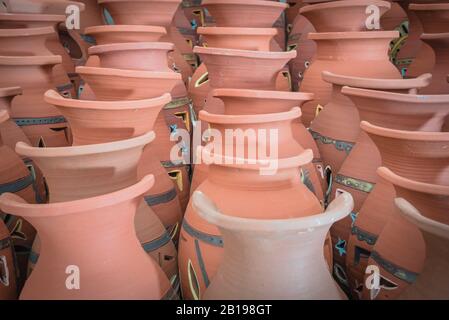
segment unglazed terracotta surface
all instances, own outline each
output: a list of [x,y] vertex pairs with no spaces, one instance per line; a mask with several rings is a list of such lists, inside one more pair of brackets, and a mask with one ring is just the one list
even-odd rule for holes
[[193,205],[203,219],[218,227],[223,238],[224,246],[222,262],[204,295],[204,299],[222,300],[239,299],[344,299],[344,295],[333,280],[327,268],[321,249],[331,224],[349,214],[352,208],[352,200],[350,195],[346,194],[336,199],[335,203],[331,204],[325,213],[308,217],[284,219],[255,219],[223,214],[203,193],[195,192],[193,196]]
[[16,270],[14,259],[14,253],[9,231],[2,220],[0,220],[0,242],[3,244],[0,250],[0,263],[2,270],[0,281],[0,300],[13,300],[17,299],[18,293],[16,281]]
[[[28,204],[18,196],[11,194],[0,195],[0,206],[2,210],[26,217],[36,228],[41,236],[42,251],[38,262],[20,295],[20,299],[63,299],[160,299],[171,295],[169,281],[158,265],[148,257],[136,238],[133,220],[141,195],[151,187],[154,182],[153,176],[147,176],[137,183],[122,190],[91,198],[66,202],[40,205]],[[78,290],[67,290],[67,266],[72,266],[71,273],[82,272]],[[104,248],[111,248],[115,248],[114,254]],[[76,280],[68,284],[77,287]],[[101,280],[97,277],[99,271],[102,275]],[[80,226],[74,230],[73,225]]]
[[92,26],[85,29],[85,34],[94,37],[97,45],[101,45],[117,43],[142,42],[158,42],[162,36],[166,34],[166,31],[164,27],[154,26],[130,25],[106,25],[102,26]]

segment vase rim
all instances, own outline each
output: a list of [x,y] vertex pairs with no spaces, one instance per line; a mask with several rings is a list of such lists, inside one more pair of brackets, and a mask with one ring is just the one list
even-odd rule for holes
[[[360,128],[367,133],[379,136],[397,139],[405,140],[409,140],[431,142],[445,142],[449,145],[449,132],[437,132],[415,131],[411,131],[392,129],[374,125],[366,121],[361,121]],[[449,149],[448,154],[449,156]]]
[[76,5],[82,13],[85,9],[85,3],[78,1],[71,1],[67,0],[63,1],[55,1],[47,0],[45,1],[40,1],[40,3],[37,1],[33,1],[38,3],[34,5],[30,5],[26,7],[26,12],[23,12],[24,10],[20,8],[20,3],[19,8],[12,6],[11,10],[14,11],[10,13],[25,14],[35,14],[58,15],[65,15],[65,10],[68,5]]
[[[438,103],[449,103],[449,94],[437,94],[429,95],[400,93],[384,91],[350,87],[348,86],[344,86],[341,91],[344,95],[351,96],[384,100],[388,100],[400,102],[404,102],[420,104],[427,103],[425,104]],[[446,108],[448,106],[443,106]]]
[[314,93],[301,92],[285,91],[265,90],[243,89],[222,88],[212,89],[212,96],[217,98],[224,97],[248,98],[267,99],[286,100],[309,101],[314,99]]
[[360,77],[337,74],[327,71],[322,71],[322,79],[326,82],[342,86],[346,86],[353,87],[369,89],[379,89],[392,90],[405,89],[422,88],[428,86],[430,83],[432,78],[432,74],[428,73],[423,74],[415,78],[405,79],[386,79],[372,78]]
[[0,37],[11,37],[26,36],[47,35],[55,33],[54,27],[50,26],[44,26],[44,27],[22,28],[0,29]]
[[257,28],[235,27],[197,27],[197,33],[201,35],[265,35],[269,36],[272,35],[276,35],[278,32],[276,28]]
[[449,225],[429,218],[421,214],[421,212],[409,202],[403,198],[398,197],[394,199],[395,204],[398,208],[401,215],[402,215],[422,230],[449,240]]
[[75,71],[82,76],[84,74],[90,75],[113,76],[147,79],[169,79],[178,80],[182,79],[182,74],[175,72],[153,71],[123,69],[109,68],[95,67],[77,66]]
[[281,121],[292,120],[301,117],[301,110],[299,107],[295,107],[290,110],[285,112],[271,113],[261,114],[239,115],[220,114],[210,113],[205,110],[201,110],[199,113],[199,119],[200,119],[209,123],[220,124],[255,124],[277,122]]
[[203,0],[201,4],[202,6],[218,4],[240,5],[250,5],[264,7],[273,7],[288,8],[288,4],[286,3],[279,2],[275,1],[255,0],[247,0],[243,1],[239,0]]
[[424,11],[445,10],[449,10],[449,3],[410,3],[409,6],[409,10],[418,11]]
[[127,32],[132,32],[153,33],[160,33],[166,36],[167,32],[164,27],[160,26],[133,25],[102,25],[100,26],[91,26],[86,28],[84,34],[91,35],[104,33]]
[[330,9],[361,6],[375,5],[379,7],[381,6],[390,9],[391,7],[391,3],[387,1],[377,0],[343,0],[339,1],[334,1],[318,3],[313,4],[309,4],[299,9],[299,13],[301,14],[313,11],[325,9]]
[[66,17],[65,15],[57,14],[43,14],[21,13],[8,13],[0,12],[0,21],[37,21],[60,22],[65,21]]
[[82,100],[62,97],[59,93],[51,89],[45,92],[44,97],[45,102],[58,106],[65,107],[69,107],[81,109],[92,109],[109,110],[142,109],[148,108],[148,107],[164,105],[171,101],[171,97],[170,93],[165,93],[159,97],[153,98],[134,100],[105,101],[99,100]]
[[207,47],[195,46],[193,50],[194,53],[203,54],[215,55],[226,56],[231,56],[251,58],[266,59],[291,59],[295,58],[297,53],[295,50],[291,51],[283,51],[279,52],[269,51],[259,51],[249,50],[233,49],[221,48]]
[[197,152],[202,160],[205,154],[209,159],[212,158],[214,159],[213,165],[244,170],[259,171],[264,166],[276,164],[277,169],[287,169],[301,167],[311,162],[314,158],[312,149],[307,149],[295,156],[287,158],[273,159],[268,158],[264,159],[253,159],[233,157],[221,154],[215,154],[211,152],[204,146],[197,146]]
[[176,3],[180,3],[183,1],[181,0],[97,0],[98,4],[106,3],[123,2],[145,2],[149,3],[154,2],[159,2]]
[[[8,111],[6,110],[0,110],[0,124],[4,123],[5,122],[10,119],[10,116]],[[1,138],[1,134],[0,136]]]
[[19,86],[15,86],[13,87],[8,87],[0,88],[0,98],[7,97],[11,97],[19,95],[21,95],[23,92],[22,88]]
[[64,202],[60,202],[41,204],[29,204],[18,195],[10,193],[5,193],[0,196],[0,208],[4,211],[26,217],[35,218],[63,216],[88,211],[100,209],[113,206],[128,200],[135,198],[149,190],[154,184],[155,179],[153,175],[146,175],[139,181],[133,185],[123,189],[106,194],[84,199],[75,200]]
[[449,32],[445,32],[443,33],[425,33],[421,34],[420,39],[423,40],[434,40],[445,39],[449,39]]
[[154,49],[158,50],[156,49],[171,51],[174,49],[174,44],[167,42],[128,42],[124,43],[112,43],[92,46],[88,50],[89,55],[95,55],[112,52],[119,51],[124,51]]
[[62,63],[62,57],[59,55],[49,55],[47,56],[0,56],[0,65],[24,66],[41,65],[54,65]]
[[63,147],[46,147],[44,148],[34,147],[22,141],[16,143],[15,152],[23,156],[45,158],[54,158],[74,156],[81,156],[94,155],[100,153],[108,153],[123,150],[131,149],[139,146],[143,146],[149,144],[155,139],[155,135],[154,131],[150,131],[142,135],[132,138],[97,144],[82,145]]
[[312,32],[308,33],[308,40],[334,40],[357,39],[355,40],[362,39],[394,39],[400,37],[399,31],[358,31],[336,32]]
[[222,228],[240,231],[265,232],[298,231],[304,230],[309,231],[314,228],[320,228],[331,225],[335,222],[340,220],[349,215],[353,207],[353,201],[352,196],[348,193],[341,194],[336,199],[331,202],[326,211],[318,214],[298,218],[284,219],[255,219],[245,218],[223,214],[207,196],[200,191],[193,192],[193,205],[201,217],[207,221]]
[[379,167],[376,172],[379,176],[393,184],[393,185],[401,187],[408,190],[429,194],[439,195],[444,196],[449,196],[449,186],[426,183],[414,180],[400,176],[392,171],[386,167]]

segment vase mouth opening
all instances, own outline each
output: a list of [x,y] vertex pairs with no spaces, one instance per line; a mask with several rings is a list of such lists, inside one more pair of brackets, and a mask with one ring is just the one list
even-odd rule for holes
[[94,36],[97,34],[121,33],[133,33],[137,32],[142,33],[158,33],[162,36],[168,34],[165,28],[161,26],[157,26],[135,25],[103,25],[101,26],[91,26],[86,28],[84,34]]
[[166,42],[130,42],[126,43],[116,43],[97,45],[90,47],[88,50],[89,55],[100,55],[106,53],[121,52],[126,51],[143,50],[147,50],[149,49],[165,51],[169,52],[174,50],[174,44]]
[[398,197],[394,199],[394,201],[396,206],[398,207],[400,214],[417,226],[420,229],[431,234],[438,236],[445,239],[449,240],[449,225],[429,218],[425,216],[409,202],[403,198]]
[[11,98],[18,95],[22,95],[23,93],[23,91],[21,87],[19,86],[15,86],[13,87],[8,87],[0,88],[0,98],[6,98],[11,97]]
[[372,89],[394,90],[409,89],[416,89],[423,88],[429,85],[432,78],[432,74],[428,73],[423,74],[415,78],[405,79],[388,79],[370,78],[351,76],[337,74],[327,71],[322,71],[322,79],[327,82],[335,85],[353,87],[357,88]]
[[249,124],[260,124],[277,122],[293,120],[302,116],[300,107],[293,107],[290,111],[274,113],[260,114],[240,115],[220,114],[210,113],[202,109],[199,113],[199,119],[205,121],[209,123],[218,124],[228,124],[232,125],[241,124],[245,126]]
[[244,218],[223,214],[209,198],[200,191],[195,191],[192,197],[194,207],[200,216],[207,221],[221,228],[239,231],[247,231],[268,233],[275,232],[297,232],[302,231],[311,232],[315,229],[324,228],[329,228],[335,222],[340,220],[349,215],[353,207],[353,200],[351,195],[347,193],[338,196],[329,206],[327,210],[323,213],[297,218],[285,219],[258,219]]
[[62,57],[58,55],[47,55],[45,56],[0,56],[0,65],[23,66],[43,66],[47,65],[49,66],[63,63],[62,62]]
[[319,33],[315,32],[311,32],[307,35],[309,40],[362,40],[366,39],[385,40],[392,40],[400,36],[399,31],[348,31],[346,32],[321,32]]
[[30,36],[47,35],[54,34],[55,32],[54,28],[50,26],[46,26],[42,27],[22,28],[0,29],[0,38],[19,37],[26,37]]
[[103,110],[127,110],[144,109],[154,107],[163,106],[171,101],[171,97],[170,93],[164,93],[163,95],[153,98],[134,100],[105,101],[97,100],[83,100],[68,98],[62,96],[54,90],[51,89],[45,92],[44,97],[45,102],[46,102],[59,107],[69,107],[82,109]]
[[17,142],[15,149],[16,153],[25,156],[43,158],[57,158],[85,156],[101,154],[107,154],[113,152],[131,149],[138,147],[143,147],[155,140],[155,135],[154,131],[150,131],[142,135],[126,139],[103,143],[84,145],[80,145],[64,147],[50,147],[40,148],[31,146],[24,142]]
[[300,9],[299,12],[301,14],[326,9],[330,9],[343,8],[347,9],[349,7],[353,8],[356,7],[366,7],[369,5],[373,5],[384,8],[388,10],[391,8],[391,3],[387,1],[375,0],[343,0],[339,1],[335,1],[319,3],[314,3],[308,4]]
[[161,79],[180,80],[182,79],[182,75],[176,72],[154,71],[139,70],[121,69],[112,68],[92,67],[78,66],[75,70],[79,75],[108,76],[113,76],[125,78],[155,79]]
[[393,184],[393,186],[402,188],[404,189],[422,193],[429,194],[444,196],[449,196],[449,185],[440,185],[427,183],[414,180],[401,176],[395,173],[386,167],[379,167],[376,171],[379,176],[389,182]]
[[30,13],[10,13],[0,12],[0,21],[20,21],[31,22],[35,21],[40,22],[62,22],[66,20],[66,16],[61,14],[52,14]]
[[263,100],[264,99],[273,100],[271,99],[282,100],[292,100],[300,102],[310,101],[314,99],[314,93],[297,92],[283,91],[265,90],[243,89],[221,88],[217,89],[212,89],[212,96],[220,99],[221,98],[231,97],[232,98],[246,98],[251,99],[251,98]]
[[258,36],[256,35],[265,36],[275,36],[278,32],[276,28],[257,28],[235,27],[197,27],[197,33],[201,35],[229,35],[242,36],[251,35]]
[[139,181],[133,185],[123,189],[106,194],[83,199],[75,200],[64,202],[59,202],[43,204],[30,204],[17,195],[10,193],[5,193],[0,196],[0,207],[2,211],[21,216],[32,218],[38,218],[62,216],[106,208],[128,201],[135,198],[139,197],[150,189],[154,184],[155,179],[153,175],[146,175]]
[[[366,121],[361,121],[360,128],[367,133],[378,136],[391,138],[396,139],[412,141],[429,142],[438,142],[445,143],[449,145],[449,132],[437,132],[415,131],[411,131],[392,129],[374,125]],[[448,157],[449,155],[449,149],[448,151]]]
[[286,3],[279,2],[275,1],[253,0],[247,0],[243,1],[239,0],[203,0],[201,4],[202,6],[215,5],[222,5],[243,6],[247,6],[268,7],[273,7],[284,8],[284,9],[288,8],[288,4]]
[[282,59],[291,59],[295,58],[297,54],[296,50],[290,51],[283,51],[279,52],[273,51],[257,51],[251,50],[233,49],[223,48],[207,47],[195,46],[192,52],[199,54],[219,56],[234,57],[252,58],[259,59],[273,60]]

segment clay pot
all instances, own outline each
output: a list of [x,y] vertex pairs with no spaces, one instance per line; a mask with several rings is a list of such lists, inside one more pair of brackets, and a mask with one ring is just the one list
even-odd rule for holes
[[157,26],[126,25],[100,25],[98,26],[92,26],[85,29],[85,34],[94,38],[97,45],[101,45],[117,43],[144,42],[158,42],[162,36],[166,34],[165,28]]
[[332,92],[330,101],[313,121],[310,127],[310,131],[317,142],[318,147],[324,163],[324,166],[334,172],[338,172],[342,164],[354,146],[357,138],[360,132],[360,117],[357,109],[349,98],[341,93],[341,87],[346,86],[396,92],[405,92],[416,93],[417,89],[421,90],[431,82],[432,75],[426,73],[415,79],[381,79],[354,77],[338,75],[327,71],[323,71],[322,76],[323,80],[332,84]]
[[[322,71],[327,71],[341,75],[350,76],[371,78],[390,79],[397,79],[401,78],[400,73],[390,61],[388,55],[389,46],[391,41],[398,36],[398,31],[373,31],[369,32],[353,32],[309,33],[309,39],[314,40],[317,45],[317,51],[315,59],[305,73],[301,85],[300,90],[306,92],[311,92],[315,93],[315,100],[304,105],[302,122],[308,127],[315,117],[330,100],[332,90],[332,86],[321,78]],[[365,47],[363,55],[359,54],[357,48]]]
[[[449,296],[448,286],[449,280],[445,271],[449,266],[448,242],[449,238],[449,233],[448,222],[442,223],[426,217],[426,215],[422,214],[403,198],[397,198],[395,202],[404,217],[421,229],[426,245],[426,260],[424,264],[423,269],[416,281],[401,294],[400,299],[420,300],[425,299],[447,299]],[[446,199],[448,194],[446,189]]]
[[[259,115],[290,111],[294,106],[300,106],[305,102],[313,98],[314,94],[272,91],[267,91],[243,89],[215,89],[212,93],[213,97],[217,98],[223,101],[224,105],[224,113],[229,116],[246,115]],[[314,158],[311,164],[307,164],[303,169],[303,175],[306,184],[319,200],[324,200],[321,180],[323,180],[319,170],[320,162],[319,152],[311,136],[300,121],[296,120],[291,122],[293,138],[302,146],[301,148],[311,149],[314,154]],[[207,176],[207,165],[201,163],[195,166],[195,173],[191,189],[192,191],[196,189]],[[296,142],[285,142],[287,147],[294,146]]]
[[344,0],[342,1],[333,1],[303,6],[299,11],[299,13],[307,18],[315,28],[317,32],[337,32],[360,31],[364,31],[368,30],[366,24],[367,19],[369,15],[366,12],[368,6],[373,5],[379,8],[379,13],[380,17],[391,8],[391,4],[387,1],[369,0]]
[[[34,148],[24,143],[17,143],[16,152],[24,156],[32,158],[44,172],[50,193],[50,203],[69,201],[88,198],[116,191],[130,186],[137,182],[137,168],[144,146],[153,141],[155,136],[153,132],[148,132],[143,135],[129,139],[105,143],[59,148]],[[170,279],[177,278],[176,250],[165,229],[152,210],[146,205],[142,199],[137,211],[134,222],[138,238],[146,252],[156,260]],[[40,245],[33,245],[33,259],[29,259],[34,265],[39,255]],[[158,245],[159,239],[168,239]],[[32,265],[30,269],[35,269]]]
[[[323,211],[318,200],[299,179],[300,173],[300,168],[310,162],[313,157],[311,150],[307,150],[300,154],[290,158],[249,161],[243,158],[238,159],[224,156],[210,152],[207,146],[199,148],[202,161],[210,159],[208,178],[196,189],[205,194],[214,201],[223,213],[230,215],[247,218],[279,219],[306,216],[316,214]],[[200,299],[214,276],[221,261],[223,241],[217,228],[200,217],[189,202],[181,232],[178,259],[183,296],[187,299]],[[276,123],[266,119],[265,115],[245,116],[252,121],[254,129],[260,128],[275,127]],[[261,174],[261,170],[268,169],[272,165],[276,165],[277,169],[275,173],[269,175]],[[262,204],[260,198],[269,195],[275,202]],[[259,117],[262,122],[254,124]],[[236,116],[242,120],[244,116]]]
[[70,5],[74,5],[78,7],[80,11],[85,11],[85,5],[79,2],[64,0],[42,0],[38,1],[28,0],[4,0],[2,5],[6,8],[6,12],[13,13],[38,14],[65,14],[66,7]]
[[[28,204],[18,196],[4,193],[0,198],[0,206],[2,210],[27,217],[36,228],[41,237],[42,251],[36,267],[21,293],[20,299],[41,299],[45,300],[60,299],[152,299],[170,298],[172,294],[168,280],[156,262],[148,257],[136,238],[133,220],[141,195],[153,185],[155,179],[151,176],[147,176],[139,182],[127,188],[107,194],[86,199],[41,205]],[[67,266],[72,266],[69,270],[74,277],[73,286],[79,285],[78,290],[67,290]],[[114,254],[105,249],[114,247]],[[78,280],[80,269],[83,276]],[[99,271],[102,275],[101,280],[97,276]],[[79,228],[73,229],[74,224]]]
[[[431,46],[434,52],[435,56],[435,63],[432,70],[432,81],[429,86],[422,90],[423,93],[428,94],[449,94],[449,83],[446,81],[449,68],[449,33],[426,33],[421,36],[421,38],[424,42]],[[447,12],[449,13],[449,9]]]
[[54,27],[47,26],[46,27],[24,28],[4,29],[0,29],[0,41],[1,45],[0,50],[0,54],[6,56],[23,56],[46,55],[51,55],[51,51],[47,48],[46,43],[47,38],[55,33]]
[[286,3],[281,3],[274,1],[252,0],[248,0],[244,2],[237,0],[202,0],[202,6],[211,14],[215,21],[217,27],[238,27],[261,28],[267,28],[272,27],[275,22],[281,14],[288,6]]
[[[26,266],[29,254],[35,235],[35,230],[23,217],[15,215],[11,212],[0,210],[0,222],[5,224],[8,229],[11,236],[11,241],[10,245],[14,247],[15,254],[14,259],[18,259],[11,265],[11,261],[7,253],[4,257],[0,256],[0,263],[3,267],[6,263],[11,267],[11,271],[15,270],[12,277],[8,279],[8,274],[2,274],[10,272],[6,269],[1,267],[1,273],[0,292],[7,295],[11,299],[21,288],[26,278]],[[3,143],[2,136],[0,134],[0,194],[8,192],[17,194],[31,202],[36,202],[36,184],[33,175],[19,156],[11,149]],[[0,126],[10,119],[7,110],[0,110]],[[6,253],[11,252],[12,247],[5,246]],[[8,282],[12,285],[8,288],[3,287]],[[2,231],[2,239],[5,238]]]
[[23,90],[23,94],[15,98],[12,103],[11,116],[25,133],[33,145],[58,146],[64,146],[68,144],[68,140],[66,134],[68,127],[66,121],[56,109],[43,101],[43,95],[45,91],[55,86],[52,80],[52,67],[62,62],[60,56],[2,56],[0,59],[0,67],[2,75],[8,75],[0,78],[0,87],[7,87],[13,85],[20,85]]
[[436,3],[439,1],[435,1],[435,3],[427,3],[423,4],[417,3],[411,3],[409,6],[409,10],[413,11],[418,17],[422,25],[424,33],[444,33],[448,31],[447,26],[448,21],[449,22],[449,3]]
[[14,252],[12,241],[9,230],[6,227],[2,220],[0,220],[0,241],[2,244],[0,251],[0,263],[1,267],[0,282],[0,300],[13,300],[17,299],[18,294],[17,290],[16,277],[16,271]]
[[[212,224],[217,226],[224,241],[224,246],[222,262],[204,295],[203,299],[222,300],[245,299],[344,299],[345,297],[330,275],[320,249],[323,245],[325,237],[332,223],[349,214],[352,208],[352,198],[346,194],[336,200],[325,213],[317,215],[285,219],[254,219],[224,214],[202,193],[196,191],[193,197],[193,205],[200,217]],[[278,257],[273,259],[274,251]],[[284,263],[287,261],[294,261],[294,263]],[[273,270],[280,271],[273,274]],[[267,286],[271,289],[266,290]]]

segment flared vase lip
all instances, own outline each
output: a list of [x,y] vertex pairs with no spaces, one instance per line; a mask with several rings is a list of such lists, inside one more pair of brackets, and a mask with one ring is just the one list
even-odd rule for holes
[[84,199],[63,202],[59,202],[43,204],[30,204],[17,195],[10,193],[5,193],[0,196],[0,207],[2,211],[21,216],[32,218],[37,218],[62,216],[110,207],[137,197],[143,194],[151,188],[154,184],[155,179],[153,175],[147,175],[135,184],[123,189],[106,194]]
[[183,1],[181,0],[97,0],[98,4],[106,3],[125,2],[149,2],[147,3],[155,2],[159,2],[176,3],[180,3]]
[[[10,116],[8,111],[6,110],[0,110],[0,124],[5,122],[10,119]],[[0,138],[1,138],[1,135],[0,133]],[[2,144],[0,143],[0,146]],[[0,140],[1,143],[1,140],[1,139]]]
[[289,51],[283,51],[279,52],[271,51],[255,51],[251,50],[231,49],[223,48],[207,47],[195,46],[192,52],[199,54],[217,55],[224,56],[230,56],[250,58],[254,58],[271,60],[280,59],[292,59],[296,57],[297,53],[295,50]]
[[66,16],[65,15],[57,14],[43,14],[21,13],[8,13],[0,12],[0,21],[26,21],[30,22],[34,21],[41,22],[61,22],[66,20]]
[[237,36],[242,35],[242,36],[249,35],[274,36],[279,32],[276,28],[259,28],[251,27],[253,28],[237,27],[217,27],[197,27],[197,33],[201,35],[233,35]]
[[48,26],[43,27],[23,28],[20,28],[0,29],[0,37],[24,37],[42,35],[48,35],[53,34],[55,33],[55,29],[53,27],[49,26]]
[[[427,103],[434,103],[438,104],[445,103],[449,103],[449,94],[436,94],[430,95],[399,93],[384,91],[350,87],[348,86],[344,86],[341,91],[343,95],[351,96],[376,99],[383,100],[389,100],[399,102],[403,102],[420,104]],[[442,109],[447,108],[447,106],[442,106]],[[421,110],[425,112],[430,110]]]
[[209,123],[218,124],[228,124],[233,125],[242,124],[244,125],[251,124],[270,123],[275,122],[292,120],[301,117],[302,113],[300,107],[295,107],[290,110],[285,112],[272,113],[260,114],[240,115],[220,114],[210,113],[202,109],[199,113],[199,119],[205,121]]
[[423,40],[439,40],[443,39],[445,40],[449,39],[449,32],[446,32],[442,33],[425,33],[421,34],[420,39]]
[[12,97],[23,94],[23,89],[19,86],[15,86],[13,87],[6,87],[0,88],[0,98],[8,97]]
[[325,212],[313,215],[298,218],[284,219],[253,219],[245,218],[223,214],[207,196],[200,191],[193,192],[193,206],[201,217],[207,221],[221,228],[239,231],[262,232],[273,232],[306,231],[311,232],[315,228],[320,228],[329,226],[335,222],[340,220],[349,215],[353,207],[353,197],[348,193],[341,194],[336,199],[332,201]]
[[307,35],[309,40],[336,40],[367,39],[394,39],[400,37],[399,31],[358,31],[336,32],[311,32]]
[[134,100],[105,101],[99,100],[83,100],[68,98],[62,96],[54,90],[50,89],[45,92],[44,97],[45,102],[60,107],[68,107],[80,109],[107,110],[123,110],[144,109],[164,105],[171,101],[171,97],[170,93],[165,93],[159,97],[153,98]]
[[138,70],[124,69],[111,68],[95,67],[77,66],[75,70],[81,77],[84,75],[110,76],[114,76],[126,78],[157,79],[182,80],[182,74],[175,72],[153,71]]
[[449,10],[449,3],[410,3],[408,9],[414,11],[424,11],[445,10]]
[[113,52],[117,52],[137,50],[145,50],[149,49],[158,50],[174,51],[174,44],[166,42],[128,42],[126,43],[116,43],[97,45],[90,47],[88,50],[89,55],[97,55],[105,53]]
[[160,33],[161,35],[165,35],[168,33],[164,27],[160,26],[133,25],[102,25],[100,26],[91,26],[86,28],[84,33],[87,35],[91,35],[95,36],[95,34],[112,33],[123,33],[128,32],[133,33],[137,32],[146,33]]
[[277,169],[288,169],[301,167],[309,163],[313,160],[313,152],[311,149],[307,149],[298,155],[288,158],[272,159],[268,158],[264,159],[254,159],[234,157],[221,154],[215,154],[211,152],[204,146],[198,146],[196,151],[202,160],[204,155],[213,160],[212,165],[245,170],[258,171],[268,166],[275,165]]
[[244,89],[222,88],[212,89],[212,96],[217,98],[224,97],[247,98],[265,99],[288,100],[292,100],[296,101],[301,102],[309,101],[314,99],[314,93],[300,92],[286,91],[264,90]]
[[405,79],[388,79],[370,78],[351,76],[337,74],[327,71],[322,71],[322,79],[329,83],[338,85],[343,86],[347,86],[359,88],[372,89],[398,90],[403,89],[407,89],[422,88],[428,86],[430,83],[432,78],[432,74],[428,73],[423,74],[415,78]]
[[266,7],[275,7],[284,8],[284,9],[288,8],[288,4],[286,3],[279,2],[275,1],[253,0],[247,0],[243,1],[239,0],[203,0],[201,4],[203,6],[219,4],[234,5],[244,5],[248,6],[249,5],[253,6]]
[[[428,142],[440,142],[445,143],[449,146],[449,132],[437,132],[415,131],[411,131],[392,129],[379,126],[371,124],[367,121],[361,121],[360,128],[367,133],[379,136],[397,139],[406,140],[410,140]],[[449,157],[449,148],[447,152]]]
[[62,63],[62,57],[58,55],[47,55],[45,56],[0,56],[0,65],[24,66],[39,65],[54,65]]
[[413,180],[408,178],[403,177],[395,173],[388,168],[381,166],[376,171],[379,176],[396,186],[409,190],[422,193],[438,195],[445,196],[449,196],[449,186],[432,184]]
[[358,7],[365,7],[369,5],[374,5],[378,7],[383,7],[389,9],[391,8],[391,3],[387,1],[377,0],[343,0],[339,1],[334,1],[319,3],[309,4],[301,8],[299,11],[300,14],[308,13],[308,12],[326,9],[344,8],[351,7],[351,8]]
[[399,210],[401,215],[402,215],[407,219],[414,224],[420,229],[427,232],[432,234],[449,240],[449,225],[426,217],[417,209],[409,202],[403,198],[398,197],[394,199],[395,204]]
[[40,148],[31,146],[26,143],[21,141],[16,143],[15,151],[20,155],[29,157],[46,158],[59,158],[79,156],[84,156],[95,155],[101,153],[108,153],[125,150],[132,149],[136,147],[142,146],[142,147],[150,143],[155,139],[155,135],[154,131],[150,131],[140,136],[111,142],[95,144],[74,146],[62,147],[50,147]]

